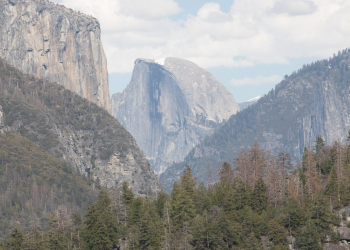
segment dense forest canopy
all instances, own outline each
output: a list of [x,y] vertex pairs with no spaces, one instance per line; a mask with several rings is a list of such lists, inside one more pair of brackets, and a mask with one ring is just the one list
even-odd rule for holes
[[346,217],[334,213],[342,207],[350,204],[350,146],[335,142],[330,146],[326,146],[322,138],[318,137],[315,148],[305,148],[302,162],[296,166],[291,165],[290,156],[283,152],[275,155],[261,148],[256,141],[248,150],[242,150],[232,166],[224,162],[218,172],[218,182],[213,183],[209,172],[207,183],[197,183],[189,166],[185,168],[179,182],[175,182],[170,196],[160,192],[155,199],[135,196],[127,182],[118,188],[101,191],[97,202],[91,205],[86,212],[84,222],[80,216],[59,207],[51,216],[46,231],[39,227],[28,227],[24,233],[17,228],[12,229],[4,243],[4,249],[21,249],[13,247],[19,245],[24,249],[30,249],[34,245],[41,249],[82,249],[111,249],[123,246],[131,249],[263,249],[264,245],[272,249],[289,249],[289,244],[293,243],[299,249],[321,249],[324,242],[339,244],[339,234],[333,229],[346,222]]

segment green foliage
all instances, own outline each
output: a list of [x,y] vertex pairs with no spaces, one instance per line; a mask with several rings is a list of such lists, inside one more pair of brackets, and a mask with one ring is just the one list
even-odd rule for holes
[[130,206],[133,202],[134,198],[134,194],[132,190],[129,186],[129,183],[126,181],[125,180],[122,184],[122,195],[124,203],[128,206]]
[[318,136],[315,143],[315,152],[317,153],[321,151],[325,146],[325,142],[323,138],[320,136]]
[[306,222],[306,227],[303,228],[296,242],[298,249],[303,250],[321,250],[322,248],[320,244],[320,235],[318,231],[317,232],[317,228],[313,222],[309,220],[309,221]]
[[338,177],[336,172],[336,168],[334,167],[333,167],[330,174],[327,185],[326,186],[326,195],[332,197],[333,199],[338,197],[339,192],[339,188]]
[[22,231],[20,229],[16,228],[15,228],[11,230],[6,240],[6,248],[9,250],[22,250],[24,240],[24,236]]
[[82,175],[77,172],[67,163],[56,158],[38,147],[37,145],[14,132],[4,134],[0,134],[0,231],[7,234],[11,221],[15,220],[21,223],[19,227],[24,230],[28,224],[32,221],[33,214],[39,218],[38,226],[44,229],[48,228],[47,221],[51,213],[60,205],[71,207],[75,207],[77,212],[82,215],[90,204],[96,199],[96,193],[92,188],[92,182]]
[[268,190],[266,185],[264,181],[263,181],[261,177],[255,184],[252,196],[251,205],[254,210],[257,211],[258,214],[261,214],[263,210],[264,210],[267,208],[268,204]]
[[274,249],[283,249],[280,247],[284,246],[286,250],[287,249],[288,249],[287,237],[286,230],[275,220],[273,219],[268,222],[269,234],[269,238],[271,242],[272,240],[273,245],[275,246]]
[[117,220],[115,216],[112,212],[110,207],[111,201],[106,191],[102,190],[99,194],[97,202],[90,206],[86,213],[86,217],[84,231],[84,236],[86,244],[86,249],[97,249],[104,250],[111,249],[114,244],[115,246],[118,242],[118,235]]

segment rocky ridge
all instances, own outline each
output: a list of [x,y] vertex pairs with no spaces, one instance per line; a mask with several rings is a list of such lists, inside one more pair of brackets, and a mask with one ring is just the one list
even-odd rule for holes
[[290,154],[295,162],[300,161],[305,147],[313,147],[318,136],[322,136],[328,145],[337,140],[345,143],[350,125],[350,80],[350,50],[347,49],[330,59],[321,61],[305,66],[297,72],[295,72],[280,83],[271,91],[254,104],[233,116],[213,134],[205,139],[188,154],[183,162],[172,166],[161,176],[161,180],[169,191],[174,183],[181,174],[185,164],[191,165],[194,173],[202,182],[206,180],[204,168],[209,165],[215,170],[218,163],[225,161],[232,162],[242,148],[247,148],[257,140],[263,148],[271,150],[275,154],[282,150]]
[[136,59],[131,81],[126,88],[123,93],[118,93],[112,96],[112,114],[134,137],[157,173],[161,173],[174,162],[182,161],[186,154],[206,136],[213,133],[216,128],[239,110],[238,106],[230,92],[208,72],[189,61],[177,58],[167,58],[160,61],[148,59]]
[[257,102],[262,96],[258,96],[254,98],[253,98],[241,103],[238,103],[239,107],[240,107],[240,111],[241,111],[247,108]]
[[123,126],[104,109],[57,84],[44,81],[22,73],[0,60],[0,103],[2,107],[3,121],[5,126],[33,142],[56,157],[67,161],[80,172],[100,182],[102,186],[109,187],[119,186],[124,181],[128,181],[136,194],[145,195],[149,190],[154,193],[164,190],[158,177],[151,168],[145,156],[140,150],[132,136],[127,132]]
[[8,63],[25,73],[31,74],[38,78],[58,83],[70,90],[106,109],[110,112],[110,100],[108,82],[107,62],[100,36],[100,24],[95,18],[72,10],[45,0],[0,0],[0,55]]

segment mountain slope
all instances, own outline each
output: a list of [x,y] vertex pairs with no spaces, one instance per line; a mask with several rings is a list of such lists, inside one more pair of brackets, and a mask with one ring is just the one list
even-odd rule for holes
[[231,162],[237,155],[241,148],[246,148],[257,140],[263,148],[272,150],[275,154],[282,150],[289,153],[294,161],[300,161],[304,147],[312,147],[317,137],[322,136],[328,145],[335,140],[339,140],[344,143],[346,138],[347,132],[350,127],[350,102],[349,98],[350,90],[350,72],[349,68],[350,62],[350,50],[346,50],[327,60],[320,61],[304,67],[297,72],[295,72],[280,83],[272,90],[255,104],[231,117],[225,124],[212,135],[208,137],[192,150],[186,157],[184,162],[171,166],[166,172],[161,175],[161,180],[168,190],[172,188],[172,183],[177,180],[185,164],[191,165],[200,182],[206,179],[205,169],[209,165],[215,169],[218,163],[225,161]]
[[68,162],[82,173],[100,181],[103,186],[112,187],[120,184],[125,180],[129,182],[135,193],[144,194],[149,189],[155,192],[163,189],[158,177],[151,168],[146,158],[136,144],[134,139],[107,111],[57,84],[39,80],[29,75],[24,74],[0,60],[0,104],[3,108],[4,124],[22,135],[53,155]]
[[94,18],[72,10],[45,0],[7,0],[0,2],[0,56],[13,66],[25,73],[31,74],[36,77],[61,84],[66,88],[110,111],[110,100],[108,82],[107,62],[100,36],[100,23]]
[[38,219],[40,226],[45,228],[50,214],[59,206],[64,206],[72,213],[76,213],[83,216],[88,206],[96,200],[97,196],[97,191],[94,187],[92,181],[80,174],[68,163],[54,157],[47,152],[41,149],[35,144],[21,136],[15,132],[7,132],[5,133],[0,133],[0,230],[0,238],[6,236],[8,229],[15,226],[25,229],[30,225],[31,221]]
[[174,162],[182,161],[186,154],[206,136],[210,134],[223,122],[240,109],[230,92],[208,72],[189,61],[177,58],[166,58],[164,62],[158,63],[153,60],[143,59],[136,59],[131,81],[123,93],[119,93],[112,96],[112,114],[135,138],[139,146],[145,153],[155,171],[161,173]]

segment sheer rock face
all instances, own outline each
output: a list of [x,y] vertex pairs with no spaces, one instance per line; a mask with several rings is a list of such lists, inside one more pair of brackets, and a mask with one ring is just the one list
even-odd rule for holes
[[297,74],[291,76],[284,80],[266,95],[262,97],[254,104],[233,116],[213,134],[206,138],[189,153],[184,162],[172,165],[160,176],[163,184],[169,192],[174,182],[181,176],[185,164],[190,165],[194,173],[200,181],[206,181],[205,167],[209,165],[215,170],[219,163],[224,161],[231,162],[238,154],[242,148],[249,148],[255,141],[259,142],[262,148],[269,150],[276,154],[281,151],[289,153],[295,163],[301,160],[305,146],[313,149],[317,137],[321,136],[327,145],[332,144],[336,139],[345,144],[350,126],[350,51],[342,55],[339,55],[331,61],[322,61],[317,64],[317,68],[313,65],[306,67]]
[[110,112],[110,100],[108,82],[107,62],[100,38],[100,26],[98,21],[93,17],[78,13],[59,5],[45,1],[37,0],[0,0],[0,56],[6,60],[9,64],[21,70],[22,72],[31,74],[39,78],[59,83],[72,91],[106,109]]
[[208,72],[189,61],[177,58],[166,58],[163,64],[157,63],[153,60],[137,59],[131,81],[123,93],[118,93],[112,96],[112,114],[135,138],[139,146],[145,153],[155,171],[161,173],[174,162],[182,161],[185,155],[207,135],[211,134],[219,125],[240,109],[230,92]]

